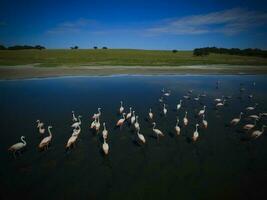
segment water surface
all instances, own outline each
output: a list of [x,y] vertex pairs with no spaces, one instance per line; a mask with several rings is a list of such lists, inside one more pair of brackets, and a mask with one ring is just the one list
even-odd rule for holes
[[[265,134],[255,140],[250,139],[249,134],[242,131],[241,127],[245,124],[254,121],[243,119],[237,127],[233,128],[228,126],[229,121],[236,116],[248,106],[253,106],[256,102],[260,105],[255,110],[245,114],[257,114],[261,112],[267,112],[267,76],[187,76],[119,76],[97,77],[74,77],[0,81],[1,139],[0,151],[1,157],[0,183],[2,199],[13,199],[22,195],[26,199],[161,199],[256,199],[263,196],[266,190],[267,172],[267,138]],[[141,129],[147,141],[147,145],[139,145],[135,133],[131,127],[125,126],[121,130],[113,128],[120,116],[118,112],[120,99],[123,103],[127,113],[131,105],[139,116]],[[100,136],[89,130],[92,115],[97,112],[98,107],[102,108],[101,122],[105,121],[109,132],[108,142],[110,150],[109,156],[103,156],[101,149],[102,141]],[[48,151],[39,152],[37,147],[41,139],[36,128],[36,119],[41,119],[46,125],[52,125],[53,141]],[[67,152],[64,147],[72,132],[71,110],[82,115],[82,131],[76,147]],[[200,136],[198,142],[192,143],[191,139],[196,123],[200,122],[196,115],[203,105],[207,105],[206,118],[209,124],[208,129],[199,128]],[[27,147],[16,160],[7,150],[9,146],[19,141],[21,134],[26,137]],[[153,134],[151,124],[146,120],[150,106],[154,113],[158,128],[162,130],[166,135],[158,141]],[[185,128],[180,124],[182,130],[180,136],[175,136],[174,129],[177,114],[181,121],[187,109],[190,125]],[[191,88],[193,90],[192,97],[204,93],[208,94],[197,102],[192,99],[183,101],[183,105],[180,111],[176,112],[176,105]],[[162,106],[159,102],[162,88],[167,88],[171,90],[171,96],[164,98],[168,109],[167,117],[162,116]],[[215,109],[213,99],[223,96],[231,95],[232,99],[227,100],[227,104],[221,109]],[[262,119],[255,129],[261,129],[262,124],[267,124],[266,119]],[[216,80],[220,81],[219,88],[216,88]],[[245,91],[240,93],[240,87],[244,87]],[[248,94],[253,94],[253,98],[249,99]]]

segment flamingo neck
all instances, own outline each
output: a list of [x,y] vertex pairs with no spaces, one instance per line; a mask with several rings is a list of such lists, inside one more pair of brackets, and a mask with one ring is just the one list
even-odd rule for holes
[[21,137],[21,141],[22,141],[25,146],[26,144],[26,142],[23,137]]
[[49,126],[48,130],[50,137],[52,137],[51,130],[50,132],[50,128]]
[[154,130],[156,126],[156,123],[154,123],[153,128]]

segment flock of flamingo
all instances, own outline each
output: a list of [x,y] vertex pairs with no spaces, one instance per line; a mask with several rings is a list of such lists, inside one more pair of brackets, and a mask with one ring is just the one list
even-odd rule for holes
[[[239,116],[231,120],[229,123],[231,126],[235,126],[240,123],[242,116],[244,113],[248,114],[247,118],[255,121],[253,123],[249,123],[243,126],[242,128],[249,133],[252,138],[257,138],[263,134],[265,129],[266,125],[262,125],[262,128],[259,130],[255,130],[257,123],[262,117],[266,117],[267,113],[262,112],[258,114],[249,114],[250,112],[255,110],[258,105],[256,102],[254,106],[246,107],[244,111],[240,112]],[[141,145],[146,143],[145,136],[140,132],[141,128],[138,120],[138,116],[131,106],[128,113],[125,113],[125,109],[121,100],[118,112],[122,117],[117,121],[116,126],[121,129],[123,125],[127,122],[134,128],[137,135],[138,140]],[[74,111],[72,111],[72,118],[73,124],[70,126],[74,129],[66,144],[66,149],[68,149],[75,146],[77,140],[81,132],[81,120],[82,116],[80,114],[77,118]],[[197,114],[200,120],[201,124],[199,123],[195,124],[195,130],[192,135],[192,141],[195,142],[199,139],[199,126],[205,129],[209,128],[208,127],[208,122],[205,118],[206,106],[205,104],[203,107]],[[156,136],[159,143],[159,138],[164,136],[164,132],[157,128],[156,127],[156,123],[154,120],[154,114],[150,107],[147,117],[151,123],[152,127],[152,131]],[[98,112],[92,116],[93,121],[91,123],[90,128],[98,134],[100,132],[101,126],[100,120],[101,118],[101,108],[98,108]],[[52,134],[51,132],[52,126],[48,126],[47,129],[49,135],[43,138],[39,143],[38,148],[43,150],[47,150],[52,140]],[[109,146],[107,141],[109,132],[106,127],[106,123],[103,122],[102,138],[103,138],[102,150],[106,156],[109,152]],[[21,142],[15,144],[11,146],[8,150],[12,152],[16,159],[16,153],[21,151],[27,144],[25,140],[25,136],[21,136]],[[164,101],[164,97],[167,97],[171,95],[171,91],[163,89],[161,90],[162,96],[159,98],[159,102],[162,103],[162,114],[166,117],[168,110]],[[232,98],[231,96],[221,96],[223,97],[214,99],[215,105],[217,109],[225,105],[226,100]],[[193,98],[197,102],[201,97],[205,97],[207,95],[204,93],[194,97],[191,96],[193,90],[189,90],[186,95],[183,96],[184,100]],[[45,134],[45,130],[44,123],[37,119],[37,128],[41,136]],[[177,115],[176,124],[173,129],[178,137],[181,133],[181,129],[179,117]],[[184,127],[188,126],[189,120],[187,115],[188,113],[186,110],[184,117],[182,121]],[[177,111],[179,111],[183,105],[183,100],[180,100],[176,107]],[[244,92],[245,88],[240,86],[240,92]],[[252,94],[248,95],[250,99],[254,98]],[[218,80],[216,84],[217,84],[216,88],[218,88],[219,82]],[[255,82],[253,84],[255,87]]]

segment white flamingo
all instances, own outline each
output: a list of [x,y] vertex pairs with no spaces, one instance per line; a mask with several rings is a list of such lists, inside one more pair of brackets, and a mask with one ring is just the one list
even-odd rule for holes
[[207,128],[208,127],[208,123],[206,119],[205,121],[205,114],[203,114],[202,125],[203,123],[204,128]]
[[106,143],[106,139],[104,139],[104,142],[102,146],[102,149],[105,155],[107,155],[109,152],[109,146],[107,142]]
[[[46,133],[45,132],[45,130],[44,126],[40,125],[37,125],[39,133],[42,134]],[[42,122],[42,124],[43,124],[43,123]]]
[[177,103],[177,110],[179,110],[181,108],[182,104],[182,100],[181,99],[178,105]]
[[132,107],[128,108],[130,109],[129,113],[126,115],[126,119],[130,119],[132,115]]
[[221,97],[223,98],[217,98],[213,100],[216,102],[222,102],[224,100],[224,96]]
[[135,111],[133,111],[133,114],[131,118],[131,124],[134,124],[136,118],[135,115]]
[[181,130],[179,126],[179,118],[177,117],[176,125],[174,129],[175,129],[177,135],[180,135],[180,132]]
[[101,115],[101,108],[98,108],[98,113],[95,113],[92,117],[92,119],[95,119],[100,117]]
[[73,122],[77,122],[78,120],[75,115],[75,113],[76,112],[72,111],[72,120]]
[[123,124],[125,120],[125,113],[123,113],[122,116],[124,118],[119,119],[117,122],[116,126],[122,127]]
[[140,141],[141,141],[144,145],[146,141],[144,135],[140,133],[140,128],[137,132],[137,135]]
[[22,142],[17,143],[13,145],[8,148],[8,151],[12,151],[13,153],[13,155],[16,159],[16,152],[18,152],[24,148],[27,144],[25,140],[25,136],[21,136],[21,138],[20,138]]
[[78,121],[72,124],[71,127],[76,128],[81,125],[81,119],[79,119],[83,116],[79,115],[78,117]]
[[196,124],[196,129],[194,133],[193,134],[192,140],[195,142],[198,138],[199,137],[198,128],[199,124]]
[[243,126],[243,130],[244,129],[248,131],[255,127],[257,122],[257,120],[255,120],[254,124],[247,124]]
[[103,124],[104,130],[102,132],[103,139],[106,140],[108,136],[108,130],[107,132],[105,121]]
[[77,135],[72,135],[69,139],[65,147],[66,149],[72,147],[70,146],[75,146],[76,141],[78,137]]
[[252,115],[248,116],[248,118],[255,119],[259,120],[261,118],[262,114],[260,112],[259,115]]
[[251,111],[255,109],[257,107],[258,103],[255,103],[254,107],[251,106],[246,108],[246,111]]
[[48,135],[47,137],[43,138],[38,147],[41,149],[45,147],[46,147],[47,150],[48,146],[51,142],[52,138],[52,134],[50,130],[52,127],[53,126],[48,126],[49,137]]
[[36,122],[37,122],[37,128],[45,126],[43,125],[45,124],[38,119]]
[[243,114],[243,112],[240,112],[239,117],[237,118],[232,119],[230,123],[231,125],[235,125],[239,123],[241,119],[241,117]]
[[163,132],[160,130],[159,129],[155,129],[156,125],[156,123],[155,122],[151,123],[153,124],[153,129],[152,127],[153,132],[157,135],[157,140],[159,140],[159,136],[164,136]]
[[189,125],[188,124],[187,111],[185,111],[185,115],[183,119],[184,125],[185,126]]
[[166,117],[167,111],[167,109],[165,104],[163,104],[163,113]]
[[101,126],[99,117],[98,117],[96,122],[95,125],[95,129],[98,134],[98,132]]
[[150,107],[148,115],[150,120],[154,119],[153,118],[153,115],[152,110]]
[[204,105],[202,110],[199,111],[198,115],[200,116],[204,114],[205,112],[206,106]]
[[140,130],[140,126],[138,120],[138,116],[136,116],[136,120],[134,124],[134,126],[137,131]]
[[124,110],[123,103],[121,100],[120,103],[119,113],[122,114]]
[[227,100],[223,100],[223,102],[220,102],[216,104],[217,109],[219,107],[220,107],[224,106],[226,101]]
[[262,125],[262,128],[260,132],[260,130],[256,130],[252,132],[251,137],[257,138],[263,134],[264,132],[264,128],[265,130],[266,125]]

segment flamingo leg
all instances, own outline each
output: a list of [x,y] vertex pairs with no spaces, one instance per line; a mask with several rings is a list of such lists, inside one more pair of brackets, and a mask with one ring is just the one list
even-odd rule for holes
[[13,151],[13,155],[16,160],[16,151]]

